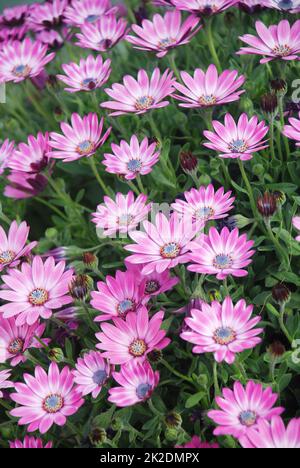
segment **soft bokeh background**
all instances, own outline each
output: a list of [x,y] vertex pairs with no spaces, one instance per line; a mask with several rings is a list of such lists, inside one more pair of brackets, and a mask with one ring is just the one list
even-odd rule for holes
[[1,10],[6,7],[9,7],[20,4],[29,3],[27,4],[33,3],[42,2],[42,0],[0,0],[0,10]]

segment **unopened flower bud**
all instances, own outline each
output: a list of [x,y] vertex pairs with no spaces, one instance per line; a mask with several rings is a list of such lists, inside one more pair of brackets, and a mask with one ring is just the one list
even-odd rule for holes
[[59,363],[63,362],[65,358],[64,357],[63,351],[59,348],[54,348],[49,351],[48,356],[49,360],[54,362]]
[[101,428],[94,428],[90,434],[89,433],[89,438],[92,445],[96,446],[101,445],[106,442],[107,436],[105,429]]
[[97,256],[90,252],[85,252],[83,255],[83,262],[86,267],[93,269],[98,267],[98,260]]
[[165,416],[165,423],[167,427],[172,428],[180,428],[182,424],[182,418],[180,414],[174,411],[172,411]]
[[90,278],[86,275],[76,275],[72,280],[69,286],[69,292],[73,299],[80,301],[84,301],[87,297],[89,293],[90,289]]
[[175,428],[167,428],[165,432],[165,436],[166,440],[170,441],[171,442],[177,441],[178,437],[178,430]]
[[275,213],[277,209],[277,200],[274,194],[268,193],[270,192],[265,192],[263,196],[259,197],[257,200],[257,208],[259,212],[264,218],[268,219],[272,217]]
[[286,95],[288,89],[287,84],[283,79],[277,79],[271,81],[271,89],[278,95],[276,96],[282,97]]
[[118,431],[122,429],[123,427],[123,423],[121,419],[117,417],[116,417],[112,419],[111,427],[112,429],[117,432]]
[[285,354],[286,350],[285,346],[279,340],[275,340],[268,348],[268,352],[274,361],[280,358]]
[[236,226],[238,229],[242,229],[244,228],[253,222],[253,220],[246,217],[242,215],[238,214],[239,215],[235,215]]
[[163,355],[162,351],[158,349],[155,349],[149,353],[148,356],[148,360],[153,363],[157,363],[161,361],[163,357]]
[[272,296],[275,301],[279,304],[283,304],[289,302],[289,301],[291,297],[291,291],[288,286],[284,283],[283,282],[275,285],[272,290]]
[[196,157],[194,156],[192,152],[186,152],[184,151],[180,153],[180,163],[182,168],[185,173],[189,174],[193,172],[197,171],[198,165],[198,161]]
[[265,95],[261,97],[261,107],[263,111],[267,116],[270,120],[270,118],[275,118],[278,112],[278,100],[276,95],[274,94],[265,94]]
[[285,196],[284,192],[280,191],[276,191],[272,194],[276,197],[277,203],[278,204],[283,206],[286,201],[286,194]]
[[210,290],[208,294],[209,298],[209,299],[211,302],[214,301],[220,301],[222,300],[222,296],[220,292],[221,291],[219,291],[215,289],[214,290]]

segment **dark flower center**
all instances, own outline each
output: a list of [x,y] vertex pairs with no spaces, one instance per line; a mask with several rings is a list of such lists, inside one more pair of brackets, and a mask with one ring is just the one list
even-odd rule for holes
[[44,410],[45,411],[50,414],[52,414],[56,413],[60,411],[64,405],[64,400],[61,395],[57,394],[49,394],[44,400],[42,406]]

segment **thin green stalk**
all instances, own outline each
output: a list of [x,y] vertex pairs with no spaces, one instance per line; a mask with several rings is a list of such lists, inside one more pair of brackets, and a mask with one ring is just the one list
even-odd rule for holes
[[218,380],[218,363],[215,361],[214,360],[213,369],[214,387],[215,392],[215,396],[217,396],[221,394],[220,388]]
[[256,219],[257,217],[257,211],[256,204],[252,188],[245,170],[243,162],[239,159],[238,158],[238,162],[241,174],[246,187],[253,215],[253,218]]
[[159,362],[162,364],[172,373],[181,379],[190,383],[191,384],[195,385],[195,383],[192,378],[189,378],[189,377],[182,374],[172,367],[168,362],[163,359]]
[[269,219],[265,221],[266,229],[267,227],[267,232],[271,241],[273,242],[276,249],[276,251],[280,260],[285,262],[287,266],[289,263],[289,261],[288,254],[282,246],[277,238],[274,234],[272,229],[270,220]]
[[0,403],[5,409],[10,411],[12,409],[8,403],[2,399],[0,399]]
[[109,196],[110,196],[110,192],[100,175],[98,170],[97,169],[96,163],[94,158],[93,156],[89,158],[88,158],[91,168],[95,176],[95,177],[104,193]]
[[128,185],[134,193],[138,196],[142,193],[139,190],[132,181],[128,180],[126,181]]
[[36,196],[35,195],[34,200],[35,200],[40,203],[46,206],[54,212],[59,216],[66,221],[68,221],[68,217],[64,215],[64,213],[55,206],[49,202],[40,197]]
[[180,73],[176,64],[175,57],[175,53],[171,53],[168,55],[168,59],[170,67],[173,71],[178,81],[181,81],[181,78]]
[[282,303],[280,307],[280,312],[279,321],[280,327],[282,331],[290,343],[292,344],[294,340],[293,339],[291,335],[289,333],[286,327],[284,322],[285,314],[285,303]]
[[281,133],[284,143],[286,154],[286,160],[288,161],[290,158],[290,150],[288,138],[282,134],[282,130],[283,130],[285,124],[284,115],[284,99],[285,98],[281,97],[279,99],[279,109],[280,117],[281,129]]
[[140,192],[144,194],[147,194],[147,191],[144,186],[142,182],[141,176],[139,174],[136,179]]
[[44,348],[48,353],[50,349],[38,336],[34,335],[34,339],[43,347],[41,348]]
[[216,50],[214,42],[212,24],[212,18],[207,19],[206,27],[205,31],[206,29],[207,42],[209,49],[210,53],[217,68],[219,73],[221,73],[222,69],[220,61],[217,53]]
[[148,401],[148,404],[149,408],[153,414],[159,417],[160,419],[162,416],[162,415],[155,407],[151,399],[151,397]]
[[272,161],[275,161],[276,158],[274,146],[274,118],[271,118],[270,121],[270,148],[272,159]]

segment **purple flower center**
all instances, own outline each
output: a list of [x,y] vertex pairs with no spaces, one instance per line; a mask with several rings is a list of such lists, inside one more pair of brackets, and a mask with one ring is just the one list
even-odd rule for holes
[[246,151],[248,147],[247,143],[242,139],[238,139],[233,141],[229,144],[229,150],[234,153],[242,153]]
[[119,316],[124,317],[130,312],[134,312],[136,308],[136,306],[135,301],[134,301],[130,299],[125,299],[119,303],[117,307],[117,311]]
[[90,154],[93,150],[94,152],[94,146],[93,142],[89,140],[86,140],[78,144],[77,151],[79,154],[83,155]]
[[136,392],[137,395],[140,400],[143,400],[149,397],[152,389],[151,385],[147,383],[142,383],[144,384],[141,384],[137,387]]
[[144,340],[142,339],[136,339],[130,344],[129,348],[129,352],[132,356],[136,357],[140,357],[144,355],[147,350],[147,346]]
[[208,207],[204,206],[196,210],[195,215],[196,218],[203,220],[207,220],[211,218],[214,214],[214,210],[210,207]]
[[99,19],[99,15],[95,14],[91,14],[89,15],[85,18],[85,22],[86,20],[87,22],[92,23],[98,20]]
[[160,253],[163,258],[169,259],[173,259],[177,257],[178,257],[179,254],[181,249],[180,248],[179,244],[175,243],[176,242],[172,242],[170,243],[165,245],[160,249]]
[[93,375],[93,382],[97,385],[103,385],[107,379],[107,372],[103,369],[98,369]]
[[217,100],[216,96],[212,95],[202,95],[199,99],[199,101],[200,105],[205,106],[211,106],[215,104],[216,104]]
[[228,255],[224,254],[217,254],[213,262],[214,267],[220,269],[225,269],[230,268],[233,262],[232,258]]
[[57,394],[49,394],[44,400],[42,406],[44,410],[48,413],[52,414],[56,413],[61,410],[64,405],[64,400],[61,395]]
[[214,332],[214,336],[213,336],[216,343],[222,345],[227,345],[231,343],[236,340],[236,335],[235,331],[232,328],[228,327],[220,327]]
[[142,96],[136,100],[135,106],[136,110],[141,111],[146,110],[151,107],[154,102],[154,99],[150,96]]
[[16,355],[22,351],[24,343],[22,339],[18,338],[14,338],[9,344],[8,348],[8,352],[11,354]]
[[286,44],[279,44],[275,46],[272,51],[276,56],[283,57],[290,55],[291,51],[291,47]]
[[82,86],[84,87],[88,87],[90,90],[95,89],[97,81],[96,79],[92,78],[87,78],[82,81]]
[[138,159],[132,159],[127,163],[127,167],[128,171],[133,172],[139,172],[141,170],[142,166],[142,162]]
[[257,417],[256,413],[250,410],[246,411],[244,411],[240,413],[239,418],[240,423],[244,426],[249,427],[253,426],[256,423]]
[[15,66],[12,72],[15,76],[20,77],[26,77],[30,74],[31,68],[27,65],[17,65],[19,66]]
[[3,265],[11,263],[15,257],[15,253],[13,251],[9,250],[8,250],[0,253],[0,265]]
[[159,41],[158,46],[158,47],[162,49],[166,49],[171,46],[175,44],[176,44],[176,39],[175,39],[168,37]]
[[31,292],[28,298],[29,302],[33,305],[35,305],[39,306],[43,305],[48,301],[49,297],[49,296],[48,292],[44,289],[40,288],[37,288]]
[[146,282],[145,291],[148,294],[152,294],[156,292],[160,289],[160,285],[158,281],[154,280],[150,280]]

